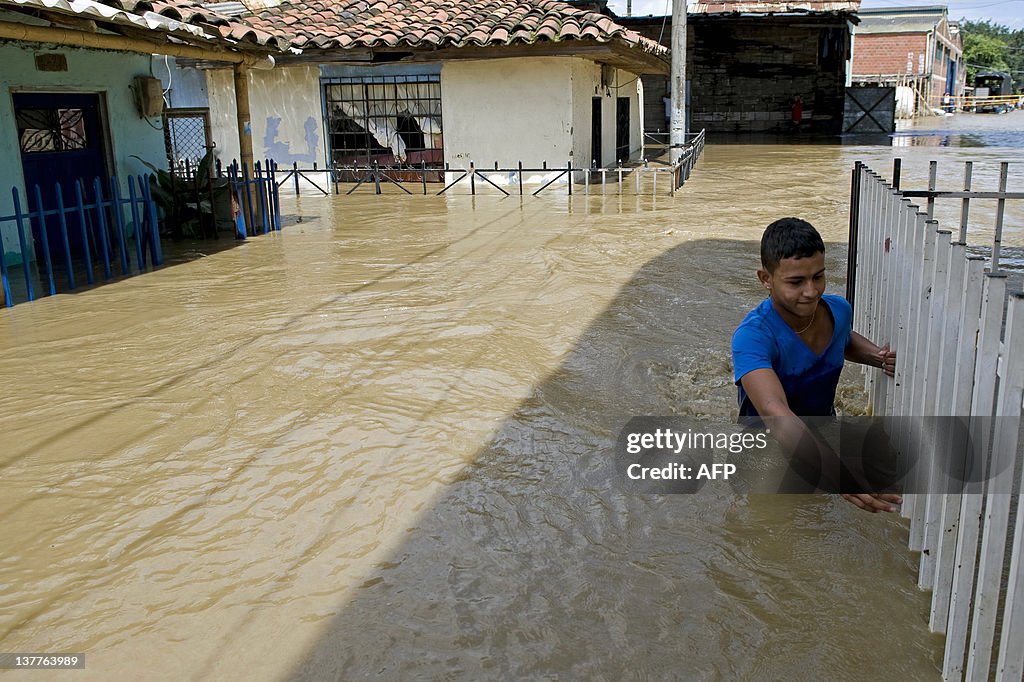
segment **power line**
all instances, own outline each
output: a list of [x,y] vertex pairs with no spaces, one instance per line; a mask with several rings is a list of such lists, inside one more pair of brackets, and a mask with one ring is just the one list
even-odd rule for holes
[[957,10],[964,9],[976,9],[1001,5],[1015,3],[1020,3],[1024,0],[999,0],[994,2],[976,5],[957,5]]

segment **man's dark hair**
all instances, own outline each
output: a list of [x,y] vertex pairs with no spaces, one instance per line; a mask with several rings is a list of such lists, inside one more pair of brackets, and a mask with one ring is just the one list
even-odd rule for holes
[[765,230],[761,240],[761,257],[762,267],[769,272],[773,272],[783,258],[806,258],[825,251],[823,240],[817,230],[808,222],[797,218],[789,217],[772,222]]

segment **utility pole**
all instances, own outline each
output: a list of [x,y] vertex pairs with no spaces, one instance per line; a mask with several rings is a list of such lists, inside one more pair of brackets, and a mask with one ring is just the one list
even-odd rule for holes
[[626,16],[631,18],[632,14],[632,0],[627,0],[627,5]]
[[670,82],[671,92],[670,103],[671,107],[670,130],[670,158],[673,164],[680,158],[685,141],[686,131],[686,55],[687,25],[686,0],[673,0],[671,43],[671,65]]

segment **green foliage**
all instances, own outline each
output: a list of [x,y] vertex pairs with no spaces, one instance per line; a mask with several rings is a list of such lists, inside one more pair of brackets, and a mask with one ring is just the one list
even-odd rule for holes
[[173,239],[217,237],[215,207],[225,201],[230,201],[230,188],[216,184],[213,169],[214,159],[212,149],[200,160],[195,179],[189,180],[180,178],[166,170],[160,169],[137,156],[133,156],[151,170],[150,185],[154,200],[162,211],[161,232]]
[[962,20],[960,25],[964,51],[964,61],[967,67],[968,85],[979,71],[993,70],[1010,72],[1014,85],[1014,90],[1019,92],[1024,78],[1024,30],[1016,30],[988,21],[977,22]]
[[1006,58],[1008,52],[1006,43],[999,39],[991,36],[971,34],[964,36],[964,59],[968,66],[968,78],[973,79],[977,72],[988,70],[1005,71],[1009,68]]

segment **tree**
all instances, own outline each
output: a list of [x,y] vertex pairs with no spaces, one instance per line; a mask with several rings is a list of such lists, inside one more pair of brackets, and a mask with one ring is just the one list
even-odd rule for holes
[[1019,91],[1024,78],[1024,30],[1013,30],[1008,27],[988,21],[974,21],[960,20],[960,27],[963,45],[963,58],[967,68],[968,82],[972,81],[977,72],[988,70],[1009,71],[1014,82],[1015,89]]

